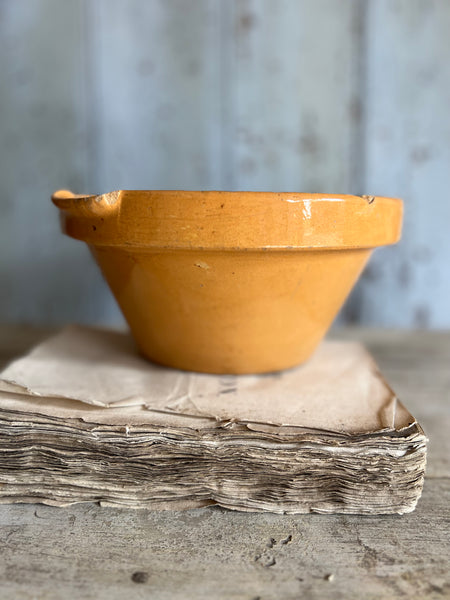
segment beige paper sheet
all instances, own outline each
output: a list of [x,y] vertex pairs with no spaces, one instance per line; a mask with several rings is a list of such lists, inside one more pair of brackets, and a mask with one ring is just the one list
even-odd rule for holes
[[38,346],[29,354],[13,362],[0,375],[0,408],[67,418],[79,418],[88,422],[121,425],[153,424],[157,426],[207,428],[232,422],[245,423],[252,428],[261,430],[273,427],[296,427],[344,433],[373,432],[388,429],[401,429],[411,424],[414,420],[382,378],[372,358],[360,344],[348,342],[325,341],[306,365],[275,374],[235,376],[219,376],[184,372],[165,368],[151,363],[139,355],[129,334],[72,325]]

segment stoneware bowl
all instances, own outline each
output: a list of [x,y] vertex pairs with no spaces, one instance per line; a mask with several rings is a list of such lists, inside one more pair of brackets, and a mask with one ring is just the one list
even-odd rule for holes
[[64,232],[88,244],[121,308],[142,353],[154,362],[175,368],[212,373],[256,373],[280,370],[302,363],[309,357],[324,336],[375,247],[394,243],[401,237],[402,201],[389,198],[295,193],[170,191],[118,191],[98,196],[78,196],[66,191],[57,191],[52,200],[60,208]]

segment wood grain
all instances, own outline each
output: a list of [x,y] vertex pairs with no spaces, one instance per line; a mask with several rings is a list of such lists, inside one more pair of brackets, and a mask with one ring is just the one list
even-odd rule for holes
[[[90,599],[140,598],[149,597],[162,600],[180,598],[256,600],[276,598],[289,599],[306,598],[317,599],[450,598],[450,474],[448,432],[450,421],[449,383],[450,333],[392,332],[356,329],[334,331],[334,336],[361,340],[370,348],[388,380],[424,427],[430,439],[429,463],[423,496],[415,512],[401,517],[377,517],[300,515],[286,516],[232,512],[215,507],[193,511],[164,513],[103,508],[90,504],[61,509],[35,505],[0,505],[0,539],[2,546],[0,573],[2,592],[6,598],[31,597],[53,599],[64,597]],[[0,358],[5,362],[45,335],[45,331],[3,325],[0,329]]]
[[0,163],[0,253],[6,259],[0,262],[0,312],[4,320],[38,323],[86,322],[123,323],[120,314],[85,247],[61,236],[55,211],[48,198],[57,187],[91,193],[128,188],[256,189],[397,195],[406,199],[404,238],[399,246],[377,251],[341,316],[341,322],[404,327],[450,327],[448,258],[450,254],[448,187],[450,183],[450,60],[450,3],[445,0],[216,0],[146,0],[71,0],[25,0],[0,3],[0,140],[3,150]]
[[56,509],[43,506],[23,505],[0,506],[2,552],[1,579],[3,597],[15,598],[31,596],[48,599],[65,597],[91,599],[150,598],[157,599],[180,598],[253,600],[258,597],[287,599],[308,598],[316,599],[445,598],[450,594],[449,568],[450,528],[447,516],[450,499],[450,483],[448,479],[435,479],[427,482],[422,500],[415,513],[402,517],[367,518],[343,516],[283,516],[233,512],[218,508],[199,509],[195,511],[162,513],[99,508],[93,505],[81,505],[68,509]]
[[93,17],[92,27],[95,31],[92,44],[95,79],[97,112],[100,122],[97,132],[98,155],[97,184],[101,192],[119,189],[209,189],[220,188],[222,91],[220,62],[220,8],[218,0],[193,0],[188,3],[178,0],[168,2],[131,0],[124,3],[119,0],[97,0],[89,9]]
[[448,110],[450,103],[450,61],[443,58],[450,52],[450,3],[442,0],[376,0],[368,4],[366,31],[365,70],[364,134],[360,151],[364,157],[365,194],[398,196],[405,199],[405,215],[402,241],[398,246],[376,251],[344,314],[345,319],[369,325],[396,325],[400,327],[450,327],[450,313],[446,299],[450,297],[450,273],[448,265],[450,254],[450,237],[447,232],[450,219],[450,203],[441,199],[447,197],[450,184],[450,120]]
[[230,60],[232,64],[229,99],[232,120],[230,158],[233,176],[231,186],[238,190],[301,191],[310,192],[364,193],[352,191],[352,166],[354,134],[357,128],[354,115],[358,99],[358,85],[359,38],[355,29],[359,11],[358,2],[347,1],[337,3],[332,0],[272,1],[246,0],[232,2],[234,26]]
[[52,0],[25,1],[25,2],[1,2],[0,7],[0,142],[2,149],[0,164],[0,253],[2,257],[0,264],[0,312],[3,320],[47,323],[70,317],[102,321],[121,320],[119,313],[86,247],[61,236],[57,214],[49,199],[56,186],[81,190],[91,188],[91,150],[92,132],[90,93],[86,71],[89,49],[85,43],[85,9],[83,1],[59,2]]

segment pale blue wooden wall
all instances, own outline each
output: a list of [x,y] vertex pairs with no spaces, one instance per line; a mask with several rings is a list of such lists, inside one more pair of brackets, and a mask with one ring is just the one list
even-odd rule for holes
[[450,327],[450,1],[439,0],[0,0],[0,319],[41,323],[73,321],[115,323],[121,318],[85,247],[59,234],[56,210],[49,202],[51,191],[61,187],[93,193],[122,188],[166,188],[284,190],[395,195],[406,199],[406,215],[403,241],[399,246],[377,251],[340,317],[340,322],[358,322],[375,326]]

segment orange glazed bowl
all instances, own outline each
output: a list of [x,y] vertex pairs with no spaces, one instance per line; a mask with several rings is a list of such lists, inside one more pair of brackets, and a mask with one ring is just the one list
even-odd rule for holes
[[381,197],[292,193],[190,191],[118,191],[96,196],[78,196],[66,191],[57,191],[51,199],[60,208],[64,233],[88,244],[121,308],[142,353],[152,361],[174,368],[211,373],[262,373],[288,368],[307,360],[324,336],[375,248],[398,241],[401,232],[402,204],[401,200]]

